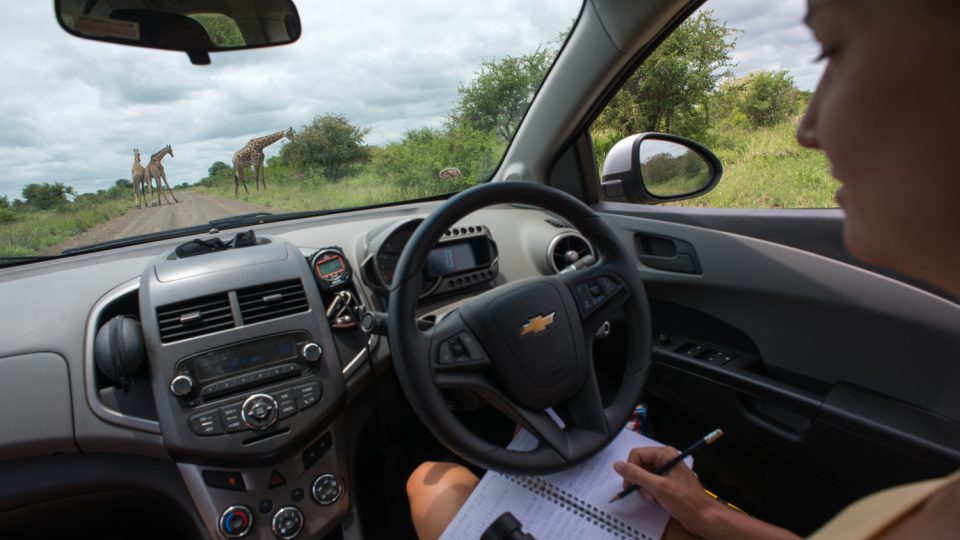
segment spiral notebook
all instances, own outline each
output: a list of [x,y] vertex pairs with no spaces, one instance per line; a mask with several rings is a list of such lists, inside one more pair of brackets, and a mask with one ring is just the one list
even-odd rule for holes
[[[491,471],[486,474],[442,536],[442,540],[478,539],[484,530],[501,514],[509,511],[522,523],[523,531],[540,540],[571,538],[582,539],[653,540],[661,538],[670,515],[658,504],[636,494],[613,503],[607,501],[622,489],[622,478],[612,470],[614,461],[625,459],[632,448],[663,445],[637,433],[625,429],[602,451],[581,465],[563,472],[538,477],[505,475]],[[515,450],[527,450],[535,447],[538,441],[523,430],[508,447]]]

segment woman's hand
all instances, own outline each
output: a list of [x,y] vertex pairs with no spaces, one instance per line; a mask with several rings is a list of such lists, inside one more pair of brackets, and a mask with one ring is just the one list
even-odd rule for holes
[[627,462],[617,461],[614,465],[614,470],[624,478],[624,489],[632,484],[639,486],[641,494],[653,498],[689,531],[702,536],[709,512],[716,509],[718,503],[707,494],[694,473],[684,463],[680,463],[672,468],[663,476],[653,474],[653,470],[672,459],[679,453],[676,449],[669,447],[647,447],[632,449]]
[[627,462],[617,460],[613,469],[624,478],[624,489],[632,484],[639,486],[642,495],[653,498],[670,513],[673,518],[687,531],[702,538],[725,540],[769,539],[774,540],[798,540],[797,536],[790,532],[719,504],[705,492],[697,477],[684,463],[680,463],[663,475],[656,475],[651,472],[676,456],[677,450],[667,447],[649,447],[632,449]]

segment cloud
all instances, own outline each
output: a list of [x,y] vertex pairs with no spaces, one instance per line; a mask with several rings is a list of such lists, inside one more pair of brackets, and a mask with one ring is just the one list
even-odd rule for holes
[[[31,182],[63,182],[85,192],[111,186],[117,178],[129,178],[135,146],[147,155],[171,143],[177,156],[164,162],[172,182],[199,180],[215,160],[229,163],[234,152],[253,137],[310,123],[316,115],[339,112],[358,125],[372,128],[366,141],[377,145],[400,139],[406,130],[422,127],[440,127],[456,100],[458,84],[468,82],[482,62],[527,52],[553,40],[574,21],[580,6],[576,0],[403,1],[353,0],[349,2],[299,1],[304,33],[300,41],[288,46],[212,55],[213,64],[205,67],[191,66],[185,54],[98,43],[69,36],[55,23],[51,2],[15,2],[5,7],[7,14],[0,22],[5,70],[0,86],[0,194],[19,198],[22,187]],[[807,61],[817,53],[797,23],[803,14],[801,0],[713,0],[705,4],[733,26],[746,29],[736,49],[737,70],[790,68],[801,87],[812,88],[819,71]],[[268,147],[267,156],[276,155],[283,143]]]

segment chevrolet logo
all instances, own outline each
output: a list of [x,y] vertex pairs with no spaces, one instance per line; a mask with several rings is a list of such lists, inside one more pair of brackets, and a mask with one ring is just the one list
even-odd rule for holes
[[554,323],[555,312],[545,315],[539,315],[530,319],[526,324],[521,327],[520,338],[528,334],[537,334],[544,331]]

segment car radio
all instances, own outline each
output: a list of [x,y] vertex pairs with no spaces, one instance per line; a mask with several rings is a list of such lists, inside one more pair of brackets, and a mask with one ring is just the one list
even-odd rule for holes
[[265,337],[238,343],[204,352],[182,359],[177,363],[174,376],[169,385],[170,392],[179,398],[183,406],[193,407],[215,399],[297,376],[315,369],[322,356],[322,349],[303,331]]

